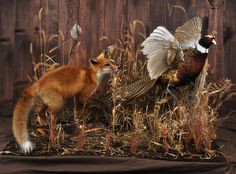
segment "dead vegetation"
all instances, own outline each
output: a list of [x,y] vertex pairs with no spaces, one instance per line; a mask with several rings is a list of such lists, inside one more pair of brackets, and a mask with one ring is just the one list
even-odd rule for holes
[[[159,86],[155,86],[144,96],[128,101],[123,101],[113,93],[113,103],[111,115],[111,120],[112,134],[119,134],[119,132],[126,132],[130,137],[130,154],[137,154],[140,148],[146,144],[147,149],[154,152],[159,152],[161,157],[166,156],[170,156],[175,158],[188,157],[194,155],[198,155],[204,158],[210,158],[215,157],[218,153],[212,145],[216,137],[216,127],[218,112],[225,96],[230,90],[232,85],[230,81],[226,79],[219,82],[206,84],[205,83],[206,74],[204,74],[200,82],[196,82],[195,86],[191,85],[176,89],[166,90],[159,89]],[[118,65],[122,68],[117,75],[113,77],[111,84],[111,91],[115,91],[121,87],[125,89],[130,83],[147,76],[146,65],[145,59],[141,53],[140,48],[141,43],[137,43],[135,39],[137,35],[141,35],[145,40],[145,33],[141,33],[136,29],[143,26],[142,21],[135,21],[130,25],[130,29],[126,37],[127,41],[118,40],[117,48],[121,51],[117,62],[122,62],[119,60],[122,56],[123,62]]]
[[[39,101],[34,113],[36,119],[32,123],[31,135],[37,146],[32,155],[66,155],[70,154],[85,155],[97,155],[132,156],[148,158],[177,159],[209,159],[213,160],[220,156],[220,153],[214,145],[214,141],[216,137],[216,125],[218,122],[218,112],[225,97],[230,91],[232,85],[229,80],[222,80],[219,82],[205,84],[204,82],[198,87],[191,85],[169,91],[165,90],[160,90],[158,86],[154,86],[146,95],[127,101],[125,101],[113,92],[118,89],[127,87],[131,83],[148,75],[146,68],[146,59],[141,53],[141,49],[140,45],[145,38],[144,24],[140,21],[135,21],[130,25],[126,34],[122,34],[120,39],[115,40],[116,48],[113,57],[121,69],[118,73],[114,75],[110,81],[110,89],[108,93],[100,95],[96,94],[88,103],[81,112],[77,113],[73,107],[73,100],[70,101],[60,114],[55,130],[56,134],[55,147],[49,147],[49,135],[50,135],[48,123],[49,115],[46,109]],[[33,44],[29,45],[35,72],[34,78],[31,78],[31,82],[35,81],[45,72],[59,65],[53,60],[54,56],[53,53],[66,42],[62,33],[47,37],[41,26],[39,32],[41,53],[39,59],[34,58]],[[11,142],[4,151],[14,153],[20,153],[15,143]],[[52,48],[48,47],[53,39],[59,39],[61,44]],[[84,124],[79,124],[76,114],[83,114]],[[39,20],[41,20],[42,8],[39,13]]]

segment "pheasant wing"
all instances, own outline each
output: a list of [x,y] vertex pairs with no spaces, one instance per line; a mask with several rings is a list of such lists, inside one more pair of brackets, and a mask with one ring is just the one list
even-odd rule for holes
[[201,18],[197,17],[194,17],[186,22],[181,26],[178,27],[175,32],[175,38],[180,42],[181,46],[182,49],[195,48],[199,41],[201,37],[202,23],[202,22]]
[[143,54],[147,56],[148,60],[147,65],[147,69],[149,73],[150,78],[152,79],[156,79],[164,72],[168,69],[170,68],[171,64],[180,54],[179,53],[183,51],[179,49],[181,48],[179,43],[167,29],[161,26],[158,26],[142,44],[143,48],[142,50]]

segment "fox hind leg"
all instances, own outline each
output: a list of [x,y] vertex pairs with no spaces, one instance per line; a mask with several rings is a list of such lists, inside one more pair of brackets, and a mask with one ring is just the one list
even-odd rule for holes
[[64,100],[60,93],[53,89],[48,89],[41,91],[38,94],[44,104],[47,106],[50,113],[50,145],[53,146],[54,146],[55,142],[55,114],[59,112],[64,105]]

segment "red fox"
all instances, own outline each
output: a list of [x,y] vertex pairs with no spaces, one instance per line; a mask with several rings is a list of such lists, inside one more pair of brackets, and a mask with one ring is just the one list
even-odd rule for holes
[[34,106],[37,98],[39,98],[48,108],[51,113],[55,113],[59,111],[64,105],[64,100],[68,97],[79,95],[82,100],[86,101],[96,90],[102,78],[103,74],[109,73],[118,70],[118,68],[112,60],[105,58],[105,54],[101,53],[97,58],[90,59],[90,67],[79,67],[66,65],[52,70],[46,73],[36,82],[31,86],[24,91],[21,98],[18,101],[14,110],[13,117],[13,133],[16,140],[19,145],[24,153],[28,153],[32,151],[34,147],[32,142],[29,139],[29,135],[27,130],[27,126],[30,113]]

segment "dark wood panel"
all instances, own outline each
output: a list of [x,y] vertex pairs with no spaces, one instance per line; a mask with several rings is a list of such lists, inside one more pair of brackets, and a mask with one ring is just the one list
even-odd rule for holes
[[80,1],[79,16],[79,24],[80,24],[83,31],[83,33],[81,39],[81,49],[85,50],[84,54],[85,58],[81,58],[79,63],[81,65],[88,65],[88,62],[86,58],[92,57],[97,55],[99,52],[100,47],[100,43],[99,39],[103,36],[104,20],[104,7],[105,1],[103,0],[96,1],[90,0],[82,1],[84,0]]
[[0,41],[3,42],[14,42],[14,38],[15,22],[15,0],[1,0],[0,12]]
[[165,0],[160,0],[158,1],[154,0],[150,0],[150,33],[158,26],[167,26],[167,21],[166,21],[168,17],[167,8],[167,1]]
[[17,54],[15,55],[14,66],[15,73],[14,74],[14,78],[15,82],[19,81],[23,81],[27,80],[27,74],[32,74],[32,63],[29,63],[32,61],[30,53],[30,43],[32,42],[34,29],[34,20],[33,1],[23,0],[19,1],[16,1],[16,9],[15,40],[15,51]]
[[225,76],[224,63],[224,55],[223,36],[223,24],[224,0],[215,0],[213,4],[210,4],[208,1],[209,17],[209,27],[208,32],[211,33],[212,31],[216,31],[217,33],[216,37],[217,43],[217,45],[212,47],[209,53],[209,62],[211,66],[215,69],[213,76],[212,74],[212,79],[215,80],[217,80],[222,78]]
[[104,15],[104,27],[103,36],[105,36],[109,39],[103,39],[103,44],[102,46],[104,47],[108,45],[113,44],[117,39],[121,39],[122,35],[123,37],[126,32],[127,28],[127,0],[115,0],[117,1],[109,0],[105,0]]
[[14,41],[15,21],[15,0],[1,0],[0,13],[0,61],[1,68],[0,69],[0,100],[9,100],[12,98],[13,94],[13,78],[14,70],[13,66],[14,54]]
[[236,1],[234,0],[227,0],[225,3],[225,12],[223,18],[223,34],[224,54],[224,65],[226,76],[227,77],[231,79],[235,82],[236,82],[236,48],[236,19]]
[[45,20],[42,19],[45,19],[44,11],[46,6],[46,0],[43,4],[41,0],[34,0],[33,6],[34,6],[34,27],[33,44],[33,52],[35,60],[36,61],[38,62],[41,61],[40,58],[41,54],[44,52],[44,48],[42,44],[41,43],[43,42],[41,37],[40,36],[40,30],[41,28],[45,28]]
[[[92,56],[96,56],[103,48],[112,43],[126,33],[129,24],[135,20],[139,20],[143,21],[147,35],[160,25],[164,26],[174,33],[175,28],[183,23],[191,17],[198,16],[204,18],[204,34],[213,30],[217,30],[217,46],[210,49],[209,57],[211,66],[215,68],[215,72],[211,78],[216,79],[224,77],[230,77],[234,82],[236,81],[235,58],[235,29],[236,31],[235,14],[236,4],[234,0],[172,0],[88,0],[52,0],[48,1],[40,0],[23,0],[19,1],[13,0],[2,0],[0,10],[0,61],[1,65],[0,76],[0,100],[11,98],[12,94],[12,84],[16,81],[26,80],[26,75],[32,72],[32,64],[29,52],[29,45],[32,40],[34,43],[34,57],[40,61],[40,54],[58,45],[62,45],[63,39],[54,38],[47,48],[41,47],[39,34],[39,28],[44,29],[48,39],[52,35],[62,33],[67,43],[51,54],[56,56],[55,60],[62,63],[67,63],[69,51],[73,43],[70,36],[70,29],[77,20],[83,30],[81,40],[81,44],[76,55],[70,60],[70,64],[88,65],[88,58]],[[43,9],[40,22],[38,12],[42,7]],[[104,36],[110,39],[100,40]],[[141,39],[137,38],[137,44]],[[139,28],[136,30],[143,30]]]
[[188,0],[163,0],[159,1],[151,0],[150,19],[150,25],[152,30],[153,30],[158,26],[165,26],[170,32],[174,33],[176,28],[181,25],[187,20],[196,15],[196,0],[186,1]]
[[[58,1],[53,0],[55,1],[50,0],[52,1],[46,1],[47,3],[45,10],[46,26],[45,25],[48,43],[47,47],[47,54],[51,57],[53,57],[53,60],[56,62],[62,63],[59,55],[59,50],[49,53],[48,51],[58,46],[59,42],[59,5]],[[53,36],[58,35],[57,37],[53,37]]]
[[59,33],[63,34],[64,39],[62,39],[61,36],[59,42],[60,48],[59,50],[60,54],[59,53],[60,59],[62,64],[66,64],[68,61],[68,59],[71,47],[72,47],[73,43],[72,39],[70,35],[70,30],[75,23],[78,22],[79,18],[79,5],[80,1],[78,0],[69,0],[71,1],[65,0],[59,0],[59,12],[58,10],[59,16]]
[[[140,35],[138,35],[139,32],[144,33],[146,33],[147,30],[149,30],[150,12],[150,0],[144,0],[146,1],[140,0],[128,0],[128,9],[127,16],[128,14],[127,22],[129,27],[131,23],[132,24],[135,24],[132,22],[137,21],[141,21],[143,24],[143,26],[138,23],[134,26],[136,35],[134,36],[135,40],[135,47],[140,46],[141,42],[143,41],[143,37]],[[129,28],[130,30],[130,27]]]
[[[54,36],[59,34],[59,14],[58,9],[59,11],[59,5],[58,1],[53,1],[35,0],[34,3],[35,23],[35,27],[34,27],[36,30],[34,40],[34,46],[36,47],[33,49],[37,51],[35,56],[39,62],[41,59],[39,58],[42,58],[44,62],[47,58],[42,55],[48,55],[53,58],[53,60],[60,63],[59,52],[58,50],[57,50],[53,52],[48,52],[56,46],[58,46],[59,41],[58,37]],[[41,28],[41,32],[40,34],[40,30]]]
[[1,68],[0,73],[0,99],[3,100],[10,100],[13,96],[13,76],[14,72],[13,63],[14,52],[12,43],[10,42],[0,42],[0,52],[1,56],[0,63],[4,65],[5,66]]

